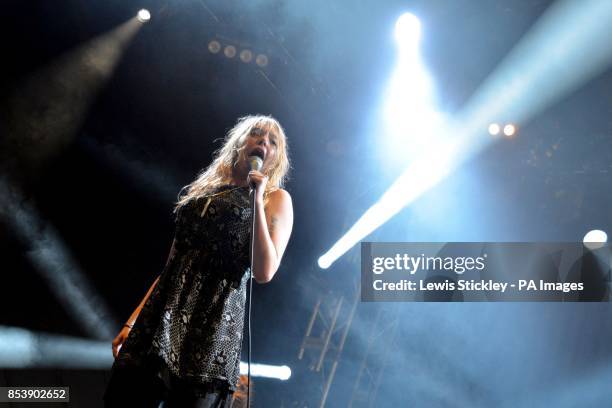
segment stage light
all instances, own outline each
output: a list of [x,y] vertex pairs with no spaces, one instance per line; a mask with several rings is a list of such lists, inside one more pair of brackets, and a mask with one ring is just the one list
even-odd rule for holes
[[[556,2],[546,11],[473,95],[458,114],[444,125],[445,130],[439,133],[443,143],[436,143],[433,147],[418,154],[415,159],[389,188],[324,255],[323,259],[331,263],[409,204],[484,149],[492,142],[492,138],[483,132],[492,121],[501,117],[510,117],[518,123],[525,123],[539,113],[609,68],[612,61],[612,47],[609,39],[612,34],[612,2],[603,2],[599,0],[584,0],[580,2],[561,0]],[[404,29],[402,21],[396,33],[398,37]],[[442,155],[435,150],[442,145],[445,151]],[[427,176],[426,182],[420,179],[423,174]],[[406,16],[406,22],[412,19]]]
[[318,266],[322,269],[326,269],[330,267],[332,262],[330,260],[328,256],[324,255],[318,258]]
[[599,230],[592,230],[584,235],[583,242],[586,247],[592,250],[602,248],[607,241],[607,235],[605,231]]
[[505,124],[503,131],[504,135],[509,137],[513,136],[516,132],[516,127],[512,124],[507,124],[506,126]]
[[[280,366],[276,366],[263,364],[259,364],[251,363],[251,375],[254,377],[272,378],[282,380],[288,380],[291,376],[291,370],[287,365]],[[240,374],[247,374],[248,366],[246,362],[240,362]]]
[[228,58],[233,58],[236,54],[236,49],[233,45],[229,45],[224,48],[224,55]]
[[96,340],[72,337],[32,331],[23,328],[0,325],[0,367],[20,369],[29,368],[54,368],[77,369],[106,369],[112,364],[113,359],[108,340]]
[[145,22],[149,21],[151,17],[151,15],[149,11],[145,9],[140,9],[137,14],[137,18],[139,21],[144,23]]
[[395,27],[395,37],[400,47],[412,47],[419,43],[421,32],[421,24],[417,17],[410,13],[405,13],[398,18]]
[[499,134],[501,129],[500,130],[500,125],[496,123],[491,123],[488,128],[489,134],[493,135],[494,136]]
[[209,52],[210,52],[213,54],[217,54],[221,49],[221,45],[218,40],[213,40],[209,42],[208,47]]
[[268,57],[264,54],[258,54],[255,61],[258,66],[262,67],[266,67],[268,64]]
[[253,55],[252,51],[248,50],[249,49],[245,49],[240,52],[240,60],[245,63],[248,63],[252,61]]
[[396,65],[391,75],[382,100],[380,115],[380,143],[377,143],[376,153],[384,162],[383,172],[396,173],[407,166],[406,148],[410,151],[412,157],[416,157],[419,152],[438,143],[436,138],[438,127],[444,122],[444,115],[439,111],[432,79],[420,53],[419,41],[420,23],[412,14],[405,14],[398,18],[395,28],[395,33],[397,41],[397,54]]

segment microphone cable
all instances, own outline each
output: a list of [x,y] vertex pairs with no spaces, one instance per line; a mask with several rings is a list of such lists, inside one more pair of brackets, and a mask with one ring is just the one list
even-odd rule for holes
[[252,296],[253,284],[254,248],[255,238],[255,224],[256,216],[255,212],[256,208],[256,191],[253,187],[250,192],[252,216],[251,242],[250,249],[250,262],[248,296],[247,323],[247,331],[248,345],[247,362],[248,366],[247,371],[247,403],[246,408],[250,408],[251,373],[251,319]]
[[[248,349],[248,357],[247,362],[248,366],[247,373],[247,408],[250,408],[251,373],[251,315],[253,279],[254,254],[255,236],[256,206],[256,195],[257,191],[254,185],[252,185],[250,190],[251,212],[252,220],[250,254],[250,272],[248,298],[247,325]],[[261,170],[264,161],[258,156],[251,156],[248,158],[251,170]]]

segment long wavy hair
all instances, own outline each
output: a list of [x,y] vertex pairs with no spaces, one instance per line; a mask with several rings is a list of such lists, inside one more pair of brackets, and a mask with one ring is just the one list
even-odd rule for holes
[[260,128],[266,131],[275,130],[278,136],[274,162],[262,170],[268,178],[264,198],[267,198],[270,193],[283,187],[288,175],[290,164],[285,132],[279,122],[271,116],[263,115],[250,115],[239,118],[235,126],[229,131],[225,137],[223,146],[215,152],[213,161],[208,167],[201,171],[195,180],[181,189],[174,209],[174,213],[183,205],[191,200],[206,196],[218,187],[232,183],[233,169],[245,157],[245,143],[253,128]]

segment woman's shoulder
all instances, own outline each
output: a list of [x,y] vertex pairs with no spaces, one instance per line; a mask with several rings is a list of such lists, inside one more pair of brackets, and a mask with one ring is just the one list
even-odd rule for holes
[[273,209],[283,211],[292,211],[292,199],[290,194],[285,189],[279,188],[269,193],[268,195],[266,207],[269,209]]
[[268,198],[269,196],[269,200],[282,201],[290,201],[292,200],[291,196],[289,192],[281,188],[279,188],[269,193]]

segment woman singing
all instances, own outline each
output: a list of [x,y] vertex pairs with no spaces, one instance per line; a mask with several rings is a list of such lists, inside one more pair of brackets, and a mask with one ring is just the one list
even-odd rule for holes
[[[289,166],[285,134],[279,123],[269,116],[248,116],[240,119],[227,134],[224,145],[215,155],[214,161],[190,184],[184,187],[175,208],[176,232],[167,262],[162,272],[112,343],[115,360],[105,395],[105,407],[130,406],[157,408],[162,400],[165,407],[229,407],[238,380],[249,266],[250,237],[253,220],[255,237],[253,275],[258,284],[269,282],[277,271],[292,230],[293,216],[291,196],[282,188]],[[261,171],[250,171],[248,156],[258,156],[264,161]],[[255,186],[256,213],[252,214],[249,198],[250,186]]]

